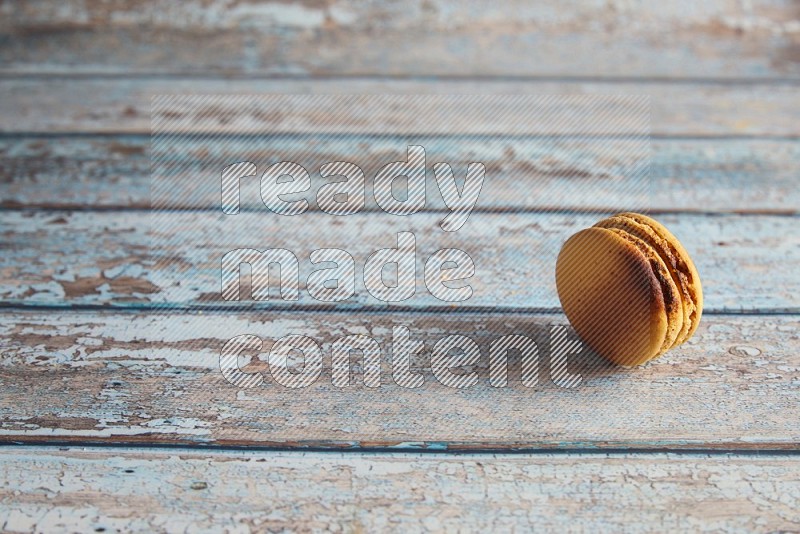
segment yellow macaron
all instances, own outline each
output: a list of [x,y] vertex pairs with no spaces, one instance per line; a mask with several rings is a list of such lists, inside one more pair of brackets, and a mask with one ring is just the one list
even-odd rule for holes
[[582,340],[604,357],[621,365],[630,366],[643,364],[689,339],[697,328],[702,314],[703,300],[700,278],[690,257],[678,240],[661,224],[649,217],[634,213],[621,213],[598,222],[594,227],[582,230],[565,241],[558,258],[556,268],[556,283],[559,297],[566,316]]

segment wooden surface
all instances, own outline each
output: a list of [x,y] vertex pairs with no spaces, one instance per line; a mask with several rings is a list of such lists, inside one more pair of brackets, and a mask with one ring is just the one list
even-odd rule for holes
[[159,3],[115,2],[68,0],[55,5],[42,1],[4,3],[1,29],[8,42],[0,56],[0,65],[5,72],[120,75],[191,74],[226,76],[396,76],[539,77],[777,79],[797,80],[800,75],[800,30],[795,2],[774,0],[631,3],[627,2],[589,3],[548,1],[534,5],[522,0],[501,4],[472,2],[467,7],[457,0],[430,0],[422,2],[316,1],[229,4],[221,0]]
[[[150,107],[153,96],[187,94],[210,95],[222,94],[239,95],[279,93],[317,94],[476,94],[643,95],[651,98],[651,131],[654,136],[732,137],[753,136],[777,139],[800,136],[800,113],[796,107],[797,84],[771,81],[737,84],[728,82],[670,81],[656,83],[651,81],[509,80],[500,79],[476,80],[471,78],[455,80],[398,80],[389,78],[263,79],[232,79],[177,77],[111,78],[101,77],[79,78],[50,75],[32,78],[24,76],[0,79],[0,89],[6,96],[0,103],[0,113],[4,118],[0,132],[54,133],[79,131],[97,133],[150,133]],[[224,131],[236,131],[240,126],[266,132],[274,123],[269,120],[254,121],[248,113],[240,113],[235,121],[224,125]],[[363,127],[368,132],[379,132],[396,118],[387,110]],[[202,118],[198,126],[209,130],[220,129],[220,121],[214,116]],[[410,106],[402,112],[418,118],[431,111],[430,107]],[[513,129],[535,128],[537,124],[513,123]]]
[[796,457],[776,457],[684,454],[466,455],[374,454],[213,452],[179,449],[169,450],[44,448],[36,453],[28,448],[10,447],[0,451],[0,472],[10,484],[0,489],[0,503],[8,509],[0,524],[4,531],[103,530],[174,531],[227,530],[368,532],[392,530],[457,530],[465,527],[483,531],[544,530],[548,531],[645,530],[650,526],[677,531],[792,531],[800,520],[796,503],[800,496],[800,464]]
[[[650,141],[650,186],[644,198],[653,212],[748,212],[796,214],[800,206],[800,189],[796,186],[800,168],[800,148],[795,140],[753,139],[708,140],[677,138]],[[0,137],[0,167],[3,181],[2,207],[50,209],[129,208],[145,209],[150,206],[150,135],[63,135],[12,135]],[[577,180],[615,174],[615,161],[600,159],[601,149],[593,144],[534,138],[526,140],[510,138],[493,141],[448,143],[448,160],[454,165],[467,165],[469,154],[479,149],[488,168],[492,170],[477,206],[482,210],[527,210],[551,207],[612,210],[629,200],[629,195],[615,188],[583,190],[573,185]],[[223,147],[204,140],[184,140],[181,165],[189,166],[200,163],[203,150],[214,150],[214,160],[247,155],[261,164],[274,160],[275,140],[266,134],[257,149],[228,140]],[[343,142],[326,143],[288,137],[281,140],[282,152],[300,151],[312,162],[333,161],[348,157]],[[171,178],[184,193],[172,206],[195,209],[218,207],[217,189],[191,187],[191,176]],[[363,152],[362,160],[382,163],[398,151],[398,143],[370,135],[347,141],[359,144]],[[548,167],[531,165],[525,156],[545,149],[551,157]],[[592,155],[591,164],[578,165],[569,159],[569,150],[577,148]],[[440,209],[444,207],[433,180],[429,180],[429,207]],[[535,179],[537,188],[521,192],[516,185],[521,178]],[[243,206],[253,208],[261,205],[258,195],[242,195]],[[370,182],[367,186],[366,210],[376,211]],[[445,144],[439,138],[422,138],[425,147]],[[319,174],[312,174],[312,189],[318,189]],[[558,194],[560,205],[555,207],[551,199]],[[560,194],[569,185],[571,196]],[[311,202],[310,209],[316,209],[316,202]],[[614,154],[606,145],[604,152]]]
[[[707,316],[692,341],[644,368],[629,370],[615,368],[589,352],[570,359],[570,372],[582,376],[580,388],[562,388],[553,383],[548,333],[552,325],[566,324],[561,314],[481,313],[358,313],[322,312],[176,313],[85,312],[61,311],[0,312],[0,338],[6,343],[2,386],[7,395],[0,406],[0,438],[10,442],[161,443],[363,449],[393,447],[440,450],[612,448],[679,449],[784,449],[796,451],[800,433],[800,361],[797,356],[798,317],[781,315]],[[272,378],[265,361],[256,359],[245,369],[264,373],[265,385],[242,391],[225,382],[219,369],[219,350],[228,338],[247,332],[264,339],[263,359],[275,340],[293,332],[309,336],[322,346],[325,370],[312,386],[300,390],[283,387]],[[380,389],[365,388],[361,371],[353,372],[353,384],[345,389],[331,385],[330,344],[340,336],[359,333],[372,336],[384,349]],[[470,333],[484,352],[476,368],[480,383],[461,391],[443,386],[431,374],[430,349],[446,333]],[[518,360],[510,359],[508,388],[493,388],[488,383],[488,343],[509,332],[531,336],[540,346],[539,383],[531,389],[522,385]],[[405,325],[427,349],[412,360],[413,368],[423,373],[425,384],[417,390],[396,385],[388,353],[393,325]],[[41,384],[35,396],[25,395],[29,384]]]
[[[463,229],[447,235],[437,226],[446,213],[421,213],[407,219],[379,212],[339,218],[321,213],[300,214],[301,221],[288,217],[265,217],[258,211],[238,215],[235,227],[215,212],[170,212],[159,217],[144,211],[69,212],[24,210],[5,213],[8,226],[3,241],[17,252],[0,260],[0,294],[8,304],[43,305],[139,306],[150,303],[174,307],[196,306],[255,309],[387,309],[387,304],[372,297],[363,286],[363,264],[373,251],[396,245],[396,232],[409,231],[416,235],[418,268],[421,274],[425,260],[439,248],[457,247],[470,254],[477,268],[470,282],[475,295],[459,304],[441,302],[427,291],[420,275],[413,300],[389,304],[389,308],[428,310],[435,308],[522,310],[559,308],[552,275],[560,245],[573,233],[592,224],[601,217],[596,214],[524,213],[473,213]],[[795,312],[799,309],[800,238],[794,231],[797,219],[789,216],[747,215],[665,214],[659,217],[693,253],[704,284],[706,311]],[[301,294],[296,302],[282,301],[276,295],[267,301],[223,301],[220,294],[220,263],[222,255],[242,244],[261,243],[261,235],[268,235],[270,247],[289,249],[298,256]],[[305,292],[305,282],[314,267],[307,259],[312,250],[331,246],[349,251],[356,264],[356,294],[345,303],[320,303]],[[302,223],[318,229],[312,232],[301,231]],[[35,239],[37,248],[24,246]]]
[[[49,531],[478,530],[625,531],[794,531],[799,529],[800,377],[800,186],[800,10],[791,0],[630,3],[469,3],[444,0],[406,2],[108,2],[71,0],[61,3],[0,1],[0,404],[0,531]],[[304,287],[310,249],[335,242],[352,253],[358,266],[401,227],[369,200],[364,213],[332,223],[313,203],[303,218],[315,232],[297,233],[284,219],[258,218],[259,203],[246,196],[240,232],[268,232],[301,257],[301,300],[220,305],[216,255],[229,244],[213,216],[218,190],[195,186],[189,173],[172,178],[185,192],[169,225],[154,233],[150,212],[151,102],[155,95],[252,93],[571,94],[572,111],[607,141],[604,147],[559,136],[571,131],[503,119],[511,110],[501,104],[469,133],[492,133],[488,139],[448,139],[421,120],[396,140],[380,135],[399,118],[390,106],[369,117],[349,139],[313,143],[306,128],[288,127],[279,113],[179,116],[190,132],[250,134],[247,142],[187,138],[174,160],[187,168],[238,157],[246,147],[259,166],[284,153],[303,152],[313,163],[349,157],[354,141],[373,167],[388,160],[412,136],[462,166],[479,151],[492,171],[475,213],[455,237],[433,230],[445,213],[440,195],[432,194],[427,213],[410,218],[423,257],[450,241],[474,254],[476,299],[448,308],[423,291],[403,306],[381,306],[360,287],[348,306],[324,307],[310,301]],[[570,233],[612,211],[633,209],[630,188],[583,189],[575,184],[618,176],[620,165],[604,116],[579,95],[634,95],[631,106],[650,105],[649,168],[651,183],[635,197],[678,235],[699,266],[708,312],[691,342],[640,369],[616,369],[589,353],[570,361],[570,371],[582,375],[580,388],[560,388],[550,376],[549,328],[565,324],[549,275],[559,244]],[[290,333],[308,334],[322,346],[326,364],[318,382],[303,391],[276,385],[263,359],[275,339]],[[382,389],[365,388],[358,365],[349,388],[332,386],[329,349],[334,338],[353,333],[373,335],[383,348]],[[488,342],[506,333],[526,333],[542,345],[538,386],[526,389],[512,358],[509,388],[492,388],[487,381]],[[430,370],[430,349],[443,335],[470,332],[483,350],[476,387],[457,391],[439,384]],[[241,392],[224,381],[218,365],[223,341],[246,331],[262,337],[265,347],[245,368],[265,375],[264,386]],[[392,325],[405,324],[427,348],[413,363],[426,379],[422,389],[405,389],[392,382],[389,349]],[[411,112],[422,120],[435,110],[420,98]],[[170,235],[209,246],[204,248],[168,245]],[[641,124],[629,121],[619,132],[640,135]],[[191,284],[176,284],[184,272],[192,272]]]

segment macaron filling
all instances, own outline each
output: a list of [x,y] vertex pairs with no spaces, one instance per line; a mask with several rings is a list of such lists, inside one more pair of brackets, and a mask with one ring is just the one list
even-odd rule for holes
[[656,249],[643,240],[619,228],[603,228],[618,235],[635,246],[645,257],[661,290],[665,312],[667,317],[667,329],[665,338],[657,355],[661,354],[673,346],[681,333],[684,321],[682,300],[677,287],[663,259],[658,253]]
[[645,216],[633,213],[623,213],[618,216],[627,218],[639,224],[653,232],[657,239],[655,243],[663,249],[670,260],[667,264],[680,283],[681,288],[688,311],[685,315],[687,319],[686,332],[677,340],[676,345],[683,343],[692,335],[697,328],[702,310],[702,290],[697,272],[688,255],[679,242],[668,230],[656,221]]

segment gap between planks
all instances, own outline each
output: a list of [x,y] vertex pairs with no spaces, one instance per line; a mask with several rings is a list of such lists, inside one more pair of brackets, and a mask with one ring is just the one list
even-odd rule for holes
[[278,445],[268,446],[255,443],[239,445],[229,444],[207,444],[143,442],[113,442],[70,440],[18,440],[0,439],[0,454],[17,452],[24,453],[39,451],[56,454],[69,451],[108,454],[179,454],[204,455],[212,458],[218,456],[258,457],[265,453],[284,454],[293,456],[311,454],[345,457],[351,455],[367,457],[374,456],[384,456],[398,458],[442,458],[479,459],[484,457],[503,458],[546,456],[558,457],[566,456],[607,457],[623,456],[636,457],[658,457],[737,458],[758,457],[766,459],[800,457],[800,444],[793,442],[780,447],[774,445],[752,448],[737,446],[708,447],[687,445],[682,447],[657,446],[648,448],[646,444],[619,444],[618,448],[588,443],[563,444],[558,447],[512,447],[507,444],[498,443],[464,444],[431,442],[405,443],[397,446],[385,447],[373,446],[361,447],[351,442],[330,442],[328,447],[309,440],[307,445],[282,446]]
[[688,76],[647,76],[621,75],[617,76],[545,75],[528,74],[514,75],[446,74],[442,75],[388,74],[346,74],[334,73],[326,75],[300,74],[234,73],[219,75],[189,71],[174,70],[167,72],[150,71],[136,72],[109,72],[85,70],[78,72],[57,71],[47,72],[28,72],[21,70],[11,70],[0,67],[0,72],[6,80],[56,81],[61,80],[166,80],[173,79],[177,80],[218,81],[222,79],[236,81],[329,81],[334,80],[355,81],[460,82],[512,82],[598,84],[685,85],[736,86],[761,85],[779,85],[800,86],[800,78],[782,77],[742,77],[736,78]]
[[[276,313],[329,314],[348,314],[359,313],[371,316],[377,316],[394,313],[415,314],[443,314],[468,316],[476,314],[499,313],[506,315],[563,315],[563,308],[504,308],[500,309],[488,307],[457,308],[428,306],[424,308],[409,306],[375,307],[355,306],[351,307],[339,306],[288,306],[252,303],[253,305],[246,308],[235,306],[215,306],[211,308],[194,305],[166,304],[160,305],[125,303],[95,304],[45,303],[18,301],[0,301],[0,312],[27,311],[40,311],[82,313],[100,312],[161,313],[194,315],[211,312],[219,314],[261,313],[266,312]],[[800,307],[780,308],[704,309],[703,316],[735,317],[740,316],[786,317],[800,316]]]

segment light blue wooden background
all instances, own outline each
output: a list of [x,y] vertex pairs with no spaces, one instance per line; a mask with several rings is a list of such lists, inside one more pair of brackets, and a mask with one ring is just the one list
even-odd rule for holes
[[[158,2],[0,1],[0,344],[0,482],[0,530],[8,531],[379,530],[668,530],[789,531],[800,529],[800,238],[798,234],[800,163],[800,8],[790,0],[679,2],[466,2],[435,0],[416,2],[317,1],[256,3],[215,1]],[[508,294],[501,312],[434,312],[424,306],[384,314],[354,306],[348,313],[276,309],[270,313],[208,312],[201,318],[175,309],[165,317],[204,325],[202,334],[177,335],[146,309],[168,290],[153,283],[147,265],[151,96],[159,94],[264,92],[643,94],[651,96],[653,211],[687,244],[704,278],[708,312],[693,341],[642,369],[621,373],[605,368],[576,393],[545,385],[539,390],[453,392],[432,384],[419,391],[332,390],[330,383],[290,396],[269,388],[244,394],[226,387],[216,366],[225,332],[255,327],[266,339],[297,327],[318,337],[326,350],[337,336],[367,330],[381,336],[399,321],[414,326],[429,346],[440,332],[542,324],[558,316],[557,302],[546,291]],[[489,262],[500,251],[542,242],[560,221],[508,179],[494,190],[475,234]],[[207,258],[182,256],[178,249],[174,264],[190,269],[206,269]],[[186,226],[210,198],[187,196]],[[382,152],[381,140],[364,138],[365,151]],[[284,236],[305,251],[314,238]],[[336,146],[304,148],[336,156]],[[596,207],[597,199],[578,199],[579,207]],[[361,253],[381,246],[366,242]],[[601,207],[615,208],[613,195]]]

